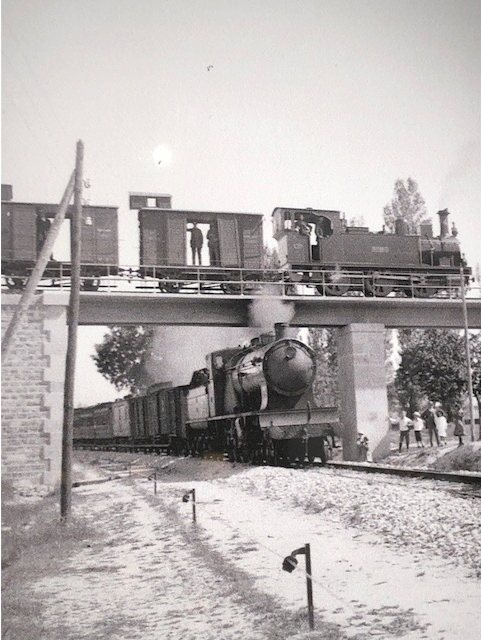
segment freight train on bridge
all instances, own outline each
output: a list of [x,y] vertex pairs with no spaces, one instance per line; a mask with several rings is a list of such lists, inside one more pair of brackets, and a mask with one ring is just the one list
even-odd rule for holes
[[[393,231],[372,232],[366,227],[349,225],[341,211],[304,208],[276,207],[272,214],[273,235],[278,247],[278,260],[275,268],[265,266],[263,214],[173,209],[170,194],[130,194],[130,211],[137,210],[140,245],[137,265],[123,266],[119,262],[118,208],[87,205],[83,207],[81,226],[81,285],[84,290],[112,289],[128,282],[141,289],[148,287],[162,293],[186,292],[243,294],[251,292],[268,283],[281,283],[284,293],[295,293],[298,286],[309,289],[311,294],[330,296],[357,295],[373,297],[398,296],[410,297],[457,296],[463,277],[468,284],[471,271],[465,264],[455,226],[449,229],[447,210],[439,211],[440,232],[435,236],[431,221],[422,222],[416,233],[410,233],[406,221],[397,218]],[[23,290],[57,211],[56,205],[15,202],[2,199],[2,284],[12,290]],[[71,265],[52,256],[44,273],[42,287],[59,287],[70,281]],[[73,214],[71,207],[66,214],[67,223]]]

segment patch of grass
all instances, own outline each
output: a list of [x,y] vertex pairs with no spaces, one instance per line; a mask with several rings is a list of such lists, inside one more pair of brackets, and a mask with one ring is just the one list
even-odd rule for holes
[[92,533],[80,520],[72,518],[68,525],[60,523],[60,511],[57,496],[52,495],[42,499],[20,503],[13,503],[7,487],[2,495],[2,639],[66,639],[66,631],[58,629],[53,637],[50,630],[48,638],[42,626],[42,609],[41,600],[34,598],[28,588],[29,584],[60,569],[72,552],[92,539]]
[[432,466],[432,468],[438,471],[464,471],[481,472],[481,443],[467,443],[462,446],[455,449],[438,458]]

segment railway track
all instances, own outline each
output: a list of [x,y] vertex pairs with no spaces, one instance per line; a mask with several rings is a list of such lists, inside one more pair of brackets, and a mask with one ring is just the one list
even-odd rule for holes
[[389,466],[370,463],[362,463],[338,461],[328,461],[327,466],[339,469],[349,469],[362,472],[384,474],[394,476],[429,479],[445,481],[466,483],[481,486],[481,473],[464,471],[447,472],[415,468]]
[[[324,465],[318,461],[313,464],[306,463],[303,465],[296,464],[291,467],[324,467],[328,469],[351,470],[362,473],[379,474],[401,477],[428,479],[450,482],[451,483],[461,483],[481,487],[481,473],[477,472],[463,471],[457,471],[449,472],[417,468],[401,467],[371,463],[367,463],[343,461],[334,461],[330,460]],[[164,448],[141,448],[135,448],[135,452],[140,453],[168,456]],[[97,447],[92,450],[96,451],[123,452],[125,453],[134,451],[125,447],[117,448]],[[212,451],[211,456],[207,452],[205,458],[222,462],[227,462],[226,456],[222,459]]]

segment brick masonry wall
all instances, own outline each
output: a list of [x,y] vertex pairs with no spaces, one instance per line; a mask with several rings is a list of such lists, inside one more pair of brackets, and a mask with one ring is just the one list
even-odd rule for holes
[[[2,366],[1,414],[2,422],[2,478],[11,482],[14,487],[21,488],[44,486],[53,488],[60,483],[64,383],[67,336],[66,315],[69,295],[59,292],[38,294],[19,328],[10,352]],[[2,294],[2,336],[5,331],[20,299],[19,295],[8,293]]]

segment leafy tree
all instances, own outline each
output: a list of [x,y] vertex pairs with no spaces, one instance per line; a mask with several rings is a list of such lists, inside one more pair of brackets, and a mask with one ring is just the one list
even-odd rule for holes
[[[481,411],[481,333],[477,333],[470,336],[470,344],[471,366],[472,382],[473,394],[475,397],[479,408]],[[478,437],[481,441],[481,422],[480,420]]]
[[316,355],[316,374],[313,385],[313,392],[316,402],[320,407],[325,406],[336,406],[338,403],[338,362],[337,339],[337,330],[333,328],[310,328],[308,336],[308,343],[314,351]]
[[384,219],[386,226],[390,231],[394,231],[396,219],[404,219],[408,226],[409,233],[416,233],[420,222],[426,217],[427,213],[425,202],[419,191],[416,181],[409,177],[406,182],[400,179],[396,180],[394,188],[394,196],[390,203],[384,207]]
[[144,366],[144,356],[149,348],[153,330],[146,330],[141,326],[114,326],[109,328],[110,332],[104,335],[103,342],[95,345],[97,354],[92,357],[100,373],[115,386],[117,390],[127,389],[133,394],[139,394],[148,386],[149,382]]
[[460,333],[453,330],[445,330],[429,329],[423,330],[404,331],[400,336],[401,354],[401,362],[396,375],[396,388],[400,401],[411,413],[418,408],[423,397],[438,401],[446,408],[450,417],[453,410],[460,405],[462,396],[466,389],[466,365],[464,341]]
[[471,357],[472,379],[473,393],[479,403],[481,400],[481,334],[479,333],[470,336],[470,351]]

